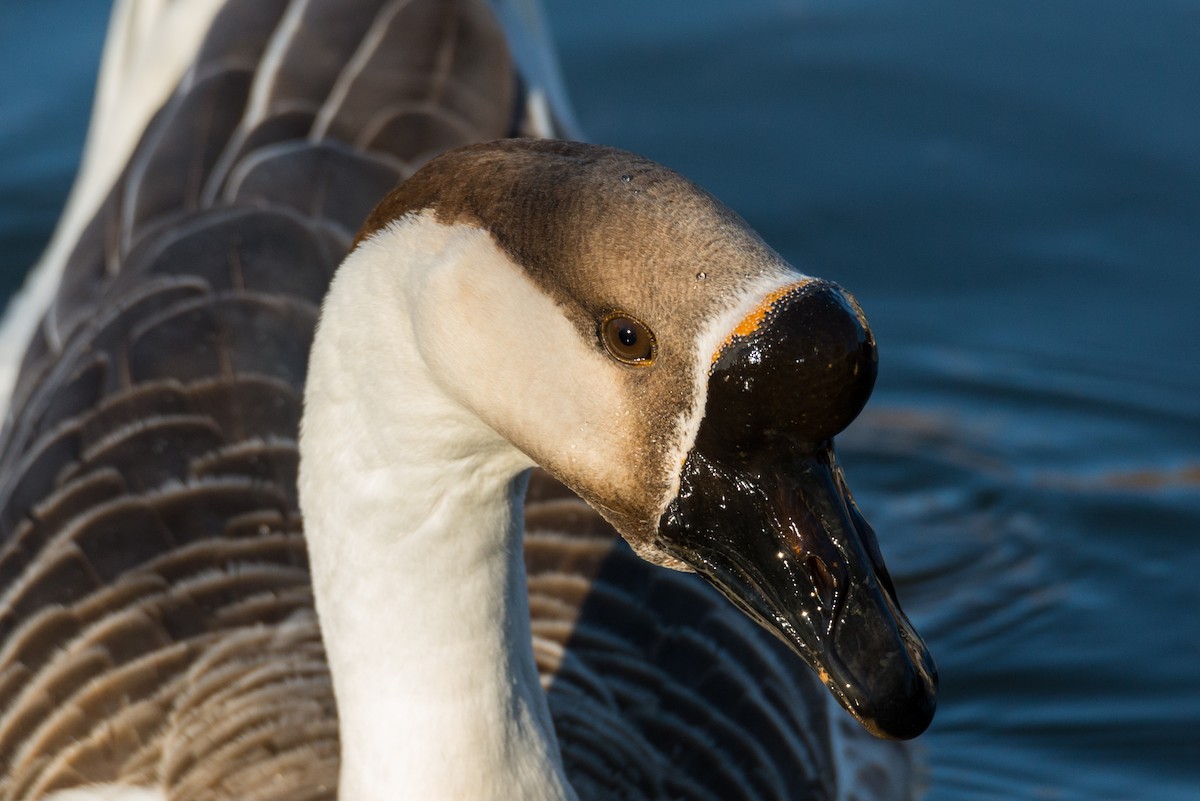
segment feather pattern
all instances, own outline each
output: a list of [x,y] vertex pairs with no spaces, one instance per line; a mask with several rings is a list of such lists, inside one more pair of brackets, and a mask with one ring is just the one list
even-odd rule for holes
[[[309,342],[324,289],[361,221],[383,194],[437,152],[466,142],[532,132],[534,76],[517,76],[496,18],[483,2],[416,0],[228,0],[178,88],[158,113],[67,262],[60,287],[25,356],[0,449],[0,800],[13,801],[95,784],[158,788],[168,799],[323,799],[337,796],[338,721],[312,598],[296,494],[296,437]],[[909,751],[882,743],[848,761],[862,735],[846,728],[821,688],[788,652],[695,578],[657,569],[637,559],[591,509],[543,474],[535,474],[527,502],[527,559],[535,652],[570,778],[581,799],[763,799],[902,798],[913,792]]]

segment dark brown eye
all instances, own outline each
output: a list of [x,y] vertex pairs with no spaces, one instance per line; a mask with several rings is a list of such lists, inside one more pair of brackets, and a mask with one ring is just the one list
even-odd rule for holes
[[605,318],[601,326],[601,338],[610,355],[623,363],[640,366],[646,366],[652,363],[655,353],[655,341],[653,335],[645,325],[630,316],[615,312]]

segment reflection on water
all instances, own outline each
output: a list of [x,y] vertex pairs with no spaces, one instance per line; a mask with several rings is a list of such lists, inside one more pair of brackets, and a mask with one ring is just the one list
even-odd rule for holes
[[[1200,72],[1200,5],[1190,0],[1028,0],[987,4],[945,0],[782,0],[577,3],[549,0],[548,7],[581,123],[593,138],[640,151],[687,173],[743,213],[787,259],[851,288],[871,317],[881,348],[881,375],[873,403],[840,442],[842,459],[861,506],[877,530],[907,609],[935,652],[943,686],[938,716],[923,742],[932,765],[931,799],[1194,799],[1200,784],[1194,725],[1200,718],[1200,402],[1200,314],[1200,109],[1194,84]],[[36,90],[5,110],[3,149],[12,152],[12,107],[24,121],[64,106],[62,96]],[[65,30],[59,17],[30,30]],[[8,221],[30,196],[3,206]],[[65,170],[69,157],[59,149],[53,169]]]

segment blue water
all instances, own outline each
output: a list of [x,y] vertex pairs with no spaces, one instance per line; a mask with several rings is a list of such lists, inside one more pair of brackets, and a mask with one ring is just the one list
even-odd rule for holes
[[0,244],[0,297],[5,297],[21,284],[27,267],[37,258],[58,216],[72,181],[83,143],[108,16],[108,2],[93,0],[0,0]]
[[[939,659],[943,692],[937,718],[922,742],[931,767],[930,799],[1200,799],[1200,360],[1200,54],[1200,3],[1193,0],[908,0],[664,0],[546,3],[580,121],[591,138],[642,152],[688,174],[742,213],[792,262],[851,288],[867,310],[881,346],[881,375],[874,399],[840,444],[851,484],[876,528],[908,610]],[[0,59],[0,256],[6,275],[24,268],[57,212],[81,137],[102,28],[95,2],[8,3]]]

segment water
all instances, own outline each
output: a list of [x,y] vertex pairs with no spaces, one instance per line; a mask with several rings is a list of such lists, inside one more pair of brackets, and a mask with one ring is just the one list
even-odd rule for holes
[[[591,138],[640,151],[685,172],[744,214],[790,261],[851,288],[867,310],[881,346],[881,374],[873,403],[841,442],[842,457],[860,504],[876,526],[908,610],[939,659],[943,691],[939,714],[923,741],[933,774],[929,799],[1196,799],[1200,793],[1200,478],[1200,286],[1200,2],[889,0],[774,0],[581,3],[546,2],[580,121]],[[26,220],[52,220],[54,204],[19,187],[33,175],[67,176],[74,156],[63,142],[82,128],[92,77],[77,71],[3,106],[0,116],[0,224]],[[75,71],[102,31],[62,0],[18,12],[29,32],[21,56]],[[4,270],[19,269],[29,261],[10,225],[5,227]],[[37,163],[13,154],[39,143]]]
[[95,75],[107,24],[107,3],[93,0],[0,0],[0,243],[0,297],[6,297],[21,284],[26,268],[36,260],[57,218],[72,181],[83,143],[95,82]]

